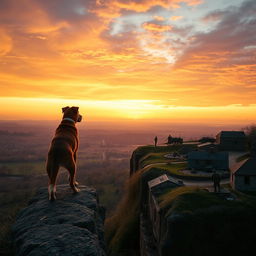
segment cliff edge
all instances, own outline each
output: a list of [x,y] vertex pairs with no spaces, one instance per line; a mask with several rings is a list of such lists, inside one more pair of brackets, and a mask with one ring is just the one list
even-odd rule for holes
[[84,186],[78,186],[82,190],[77,194],[73,194],[68,185],[61,185],[57,187],[57,200],[53,202],[48,201],[48,193],[47,188],[43,188],[39,189],[35,196],[30,200],[29,205],[18,214],[16,221],[13,226],[13,232],[14,244],[17,256],[34,256],[59,255],[63,256],[78,255],[105,256],[104,233],[103,228],[105,211],[103,207],[99,206],[98,198],[95,189]]
[[108,255],[119,256],[141,255],[146,256],[212,256],[216,255],[221,256],[230,255],[234,256],[249,255],[256,250],[256,239],[255,235],[256,219],[256,196],[234,191],[227,185],[223,188],[222,192],[214,193],[207,183],[195,183],[191,185],[186,185],[175,177],[180,168],[184,168],[185,164],[179,160],[166,158],[165,155],[172,154],[181,148],[178,144],[171,146],[141,146],[132,153],[130,175],[127,190],[113,215],[106,220],[105,230],[108,247]]

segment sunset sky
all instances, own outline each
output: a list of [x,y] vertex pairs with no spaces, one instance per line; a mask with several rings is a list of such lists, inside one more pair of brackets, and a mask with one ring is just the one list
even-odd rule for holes
[[148,119],[158,121],[171,120],[175,122],[240,123],[254,123],[256,118],[256,0],[251,0],[86,0],[0,0],[0,79],[1,99],[0,120],[15,119],[55,120],[60,118],[61,113],[60,108],[66,106],[80,106],[80,112],[89,120]]

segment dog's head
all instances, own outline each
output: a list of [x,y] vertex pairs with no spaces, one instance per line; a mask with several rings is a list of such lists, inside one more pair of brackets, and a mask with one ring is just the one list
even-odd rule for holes
[[79,114],[79,107],[73,107],[75,106],[70,107],[69,106],[62,108],[63,118],[69,118],[75,121],[76,122],[81,122],[82,120],[82,115]]

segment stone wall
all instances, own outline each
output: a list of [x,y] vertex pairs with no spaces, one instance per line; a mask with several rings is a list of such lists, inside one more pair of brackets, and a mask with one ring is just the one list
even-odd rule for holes
[[245,184],[245,176],[239,175],[233,175],[233,179],[234,179],[233,183],[231,183],[233,188],[234,189],[242,191],[256,191],[256,176],[249,176],[250,181],[249,184]]

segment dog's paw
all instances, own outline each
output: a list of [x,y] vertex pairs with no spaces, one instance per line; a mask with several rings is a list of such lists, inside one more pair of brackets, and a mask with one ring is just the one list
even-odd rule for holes
[[73,190],[75,194],[76,193],[79,193],[80,192],[80,188],[79,190],[78,188],[74,186]]
[[49,193],[49,201],[55,201],[56,200],[56,196],[55,193],[51,193],[50,195]]
[[[74,183],[75,186],[78,186],[79,184],[76,180]],[[70,176],[68,179],[69,183],[70,181]]]

